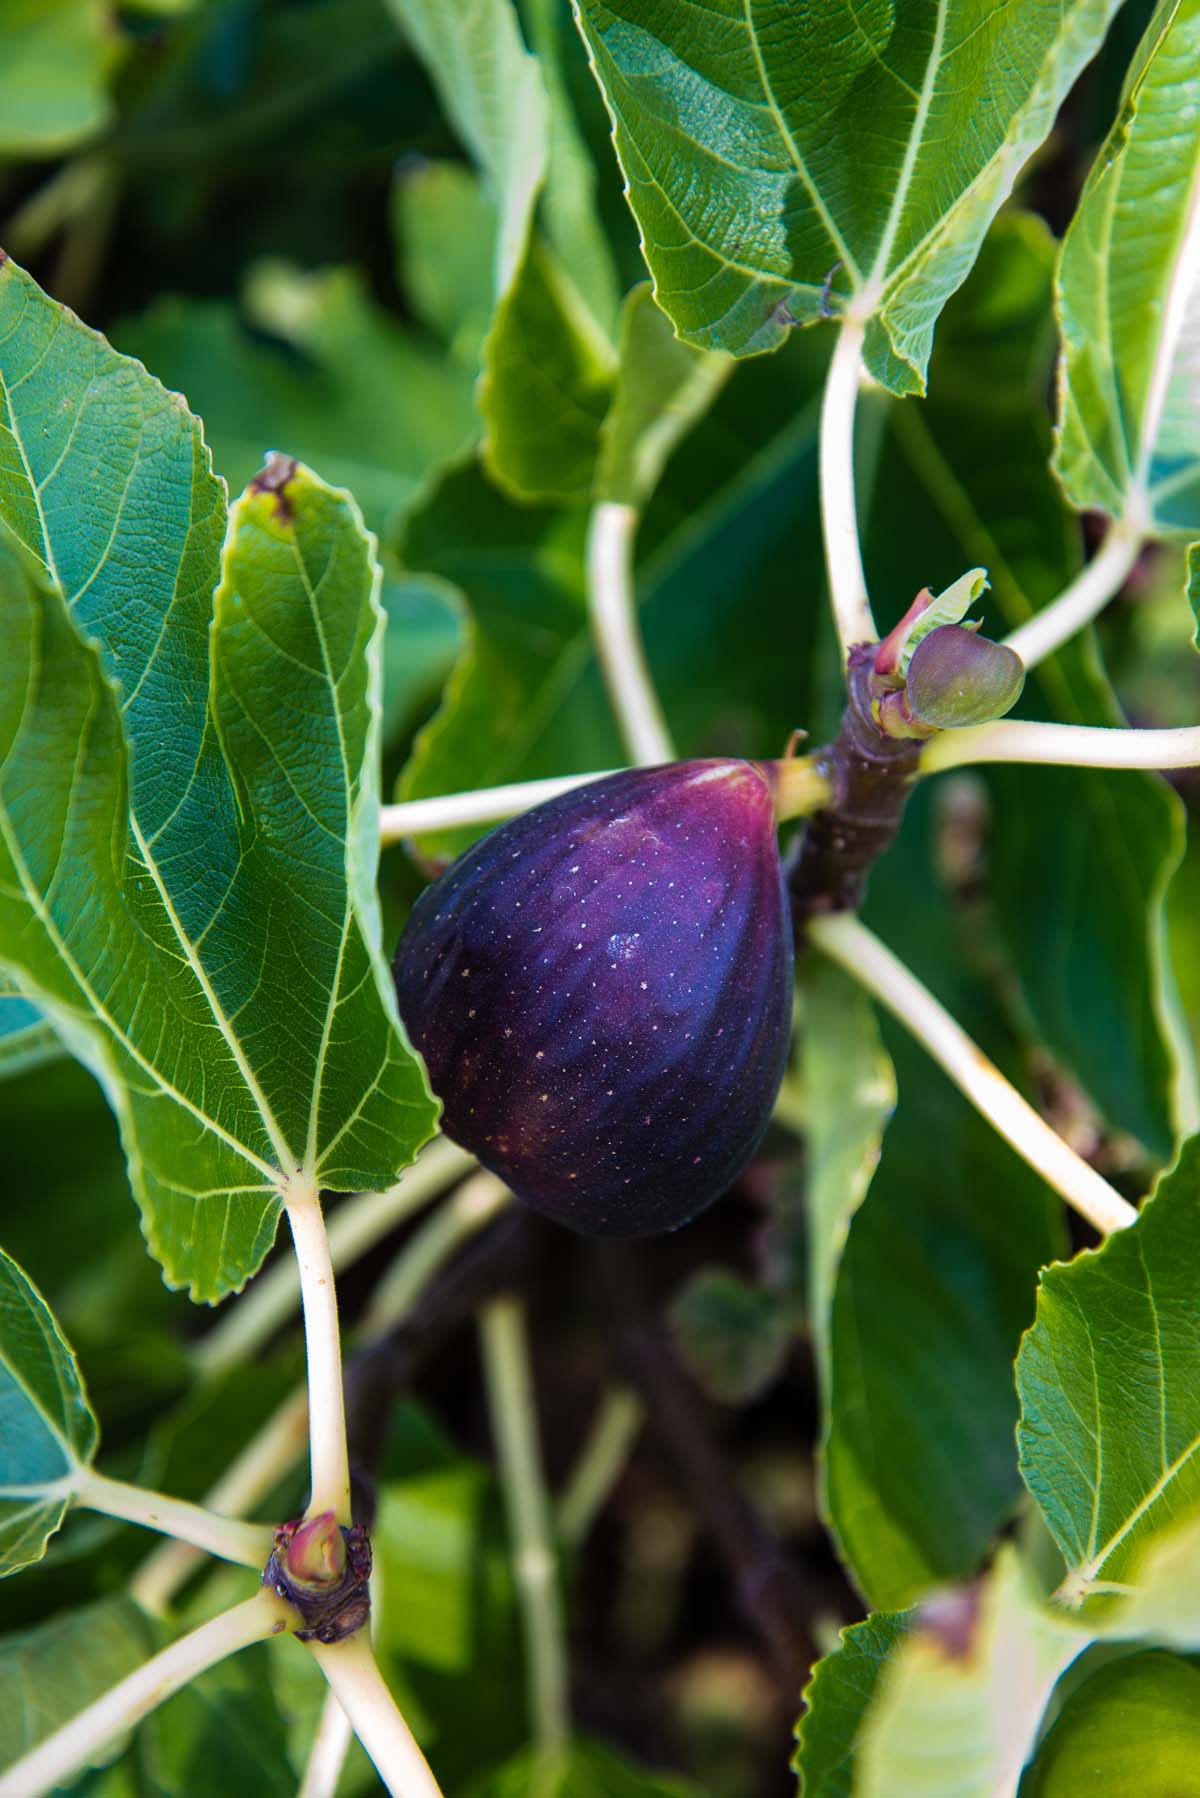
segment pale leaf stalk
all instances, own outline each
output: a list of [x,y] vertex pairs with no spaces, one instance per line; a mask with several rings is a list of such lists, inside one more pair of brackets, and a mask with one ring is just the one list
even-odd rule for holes
[[1096,727],[1006,719],[979,726],[945,731],[930,740],[920,752],[920,772],[928,774],[954,767],[986,763],[1022,763],[1130,770],[1159,771],[1200,766],[1200,726],[1152,729]]
[[675,752],[647,664],[638,624],[633,572],[633,545],[639,518],[634,506],[603,500],[592,510],[587,549],[588,598],[593,639],[614,714],[630,757],[636,764],[649,765],[671,761]]
[[253,1597],[213,1618],[147,1661],[0,1775],[0,1798],[35,1798],[65,1783],[71,1775],[94,1759],[104,1748],[206,1670],[241,1649],[287,1629],[293,1619],[288,1607],[270,1591],[261,1588]]
[[1068,587],[1059,596],[1005,638],[1003,642],[1020,656],[1026,668],[1032,668],[1048,657],[1099,615],[1124,585],[1140,554],[1140,533],[1132,524],[1117,524],[1111,527],[1097,553]]
[[861,361],[864,327],[859,321],[848,321],[842,324],[827,374],[821,413],[820,458],[820,498],[825,557],[834,620],[845,660],[852,644],[877,641],[877,632],[869,602],[859,540],[855,491],[854,428],[862,366]]
[[396,1798],[442,1798],[441,1790],[378,1668],[367,1632],[363,1630],[333,1645],[309,1644],[310,1650],[388,1791]]
[[[481,1172],[464,1182],[413,1235],[380,1282],[361,1324],[360,1337],[364,1345],[380,1339],[401,1324],[420,1294],[453,1253],[512,1200],[508,1189],[494,1176]],[[284,1404],[250,1442],[206,1497],[206,1504],[214,1510],[240,1514],[253,1509],[299,1460],[307,1443],[308,1397],[303,1388]],[[200,1553],[182,1544],[171,1544],[149,1558],[133,1581],[132,1594],[152,1614],[164,1614],[176,1592],[200,1563]]]
[[535,780],[385,805],[380,810],[381,843],[386,846],[426,832],[500,822],[588,783],[607,777],[613,770]]
[[542,1470],[523,1307],[511,1298],[490,1301],[480,1315],[481,1340],[490,1412],[512,1541],[515,1578],[521,1604],[529,1669],[532,1735],[539,1756],[547,1762],[564,1748],[569,1730],[565,1636],[549,1508]]
[[[326,1226],[330,1260],[336,1274],[355,1262],[376,1243],[472,1167],[474,1158],[444,1137],[429,1144],[402,1178],[385,1191],[359,1194],[342,1202],[329,1218]],[[301,1299],[298,1261],[285,1256],[262,1274],[197,1345],[192,1358],[199,1374],[211,1378],[247,1361],[291,1316]]]
[[323,1215],[316,1186],[310,1181],[294,1183],[285,1196],[285,1206],[298,1262],[306,1342],[311,1469],[310,1515],[332,1510],[341,1525],[351,1524],[350,1485],[336,1289]]
[[90,1468],[81,1468],[72,1483],[72,1500],[80,1506],[175,1537],[181,1542],[222,1559],[259,1570],[263,1568],[273,1548],[273,1531],[266,1526],[241,1522],[201,1506],[105,1476]]
[[924,1047],[992,1126],[1064,1199],[1102,1235],[1135,1223],[1138,1213],[1101,1175],[1077,1155],[1027,1102],[908,968],[851,913],[832,913],[810,919],[808,929],[813,942],[881,1001]]
[[330,1688],[325,1699],[298,1793],[298,1798],[335,1798],[347,1754],[354,1736],[352,1724],[335,1693]]
[[[297,1465],[308,1445],[308,1396],[303,1386],[290,1396],[246,1445],[206,1495],[206,1508],[235,1517],[252,1510]],[[151,1615],[165,1616],[176,1593],[203,1561],[202,1551],[178,1540],[165,1545],[147,1558],[131,1582],[130,1592],[135,1601]]]
[[575,1549],[581,1545],[604,1506],[626,1464],[644,1418],[644,1408],[636,1395],[626,1388],[616,1387],[603,1394],[594,1422],[574,1464],[556,1508],[557,1535],[566,1548]]
[[456,1250],[511,1202],[511,1191],[495,1176],[481,1171],[464,1182],[413,1235],[378,1284],[362,1320],[361,1335],[365,1344],[381,1339],[401,1323],[432,1278]]

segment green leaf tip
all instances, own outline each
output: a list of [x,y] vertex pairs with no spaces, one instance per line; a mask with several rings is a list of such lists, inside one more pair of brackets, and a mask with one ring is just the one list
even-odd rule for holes
[[283,522],[291,524],[296,513],[288,493],[289,485],[296,479],[300,466],[295,459],[277,452],[270,452],[260,472],[249,482],[246,490],[248,495],[260,494],[272,496],[275,502],[276,516]]

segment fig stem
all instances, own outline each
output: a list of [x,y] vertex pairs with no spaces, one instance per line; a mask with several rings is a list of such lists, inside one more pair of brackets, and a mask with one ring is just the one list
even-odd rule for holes
[[532,1733],[537,1749],[546,1760],[563,1749],[569,1734],[566,1647],[557,1564],[537,1433],[536,1412],[523,1305],[511,1296],[493,1299],[480,1313],[479,1327],[490,1412],[512,1541],[514,1573],[522,1608],[529,1671]]
[[879,640],[868,596],[857,527],[854,456],[854,423],[862,371],[863,323],[849,320],[842,325],[829,366],[822,403],[820,445],[820,498],[825,557],[834,620],[845,661],[853,644]]
[[1064,1141],[1027,1102],[910,970],[850,912],[818,914],[808,919],[809,938],[871,992],[909,1030],[1001,1136],[1102,1236],[1136,1222],[1138,1211]]
[[817,755],[782,759],[765,765],[772,771],[774,786],[773,802],[776,819],[781,822],[807,815],[830,806],[834,796],[833,784],[823,758]]
[[270,1591],[261,1588],[253,1597],[218,1615],[154,1656],[0,1774],[0,1798],[35,1798],[65,1783],[69,1776],[92,1760],[105,1747],[206,1670],[241,1649],[287,1629],[291,1621],[290,1609]]
[[73,1482],[72,1502],[89,1509],[169,1535],[221,1559],[260,1570],[271,1550],[272,1533],[268,1526],[242,1522],[189,1502],[108,1477],[91,1468],[81,1468]]
[[604,1393],[587,1437],[570,1472],[556,1507],[556,1526],[559,1539],[568,1550],[575,1550],[583,1543],[624,1468],[645,1419],[645,1410],[639,1398],[627,1387],[617,1386]]
[[481,1170],[464,1182],[409,1240],[380,1280],[361,1322],[361,1337],[365,1343],[377,1342],[398,1326],[437,1271],[463,1242],[472,1237],[511,1201],[512,1194],[496,1176]]
[[336,1290],[327,1234],[317,1188],[311,1178],[298,1178],[289,1185],[284,1201],[298,1263],[306,1343],[311,1469],[311,1490],[307,1516],[330,1510],[340,1524],[351,1524],[350,1486]]
[[[392,1230],[444,1190],[474,1165],[473,1158],[444,1137],[427,1145],[401,1179],[382,1192],[358,1194],[339,1203],[326,1222],[330,1258],[335,1273],[352,1264]],[[212,1378],[246,1362],[291,1317],[301,1300],[299,1268],[294,1260],[283,1258],[262,1273],[197,1344],[192,1358],[201,1377]]]
[[926,774],[957,766],[993,762],[1035,763],[1117,769],[1156,771],[1200,766],[1200,727],[1145,729],[1088,726],[1003,719],[979,726],[944,732],[921,749],[920,772]]
[[675,760],[675,752],[645,655],[638,622],[633,570],[633,545],[640,516],[633,506],[613,501],[603,501],[594,506],[589,527],[586,562],[589,609],[593,639],[615,718],[629,755],[636,764],[651,765]]
[[1094,619],[1121,590],[1140,553],[1140,533],[1134,524],[1120,521],[1109,529],[1098,552],[1079,574],[1055,599],[1002,640],[1006,646],[1015,651],[1028,669],[1046,658]]
[[334,1798],[349,1749],[354,1737],[353,1727],[331,1686],[325,1697],[316,1734],[312,1742],[297,1798]]
[[389,1792],[400,1798],[443,1798],[441,1790],[378,1668],[366,1629],[328,1646],[314,1641],[307,1645]]
[[607,777],[611,771],[555,777],[409,801],[383,806],[380,811],[381,842],[385,847],[422,832],[501,821],[590,782]]
[[[359,1327],[360,1348],[367,1350],[397,1329],[446,1261],[510,1201],[508,1190],[493,1176],[481,1173],[465,1183],[416,1230],[383,1278]],[[301,1388],[285,1401],[246,1446],[205,1498],[212,1510],[240,1515],[256,1507],[297,1463],[307,1446],[308,1404],[306,1389]],[[132,1582],[132,1595],[150,1614],[163,1615],[178,1590],[200,1561],[200,1552],[181,1542],[173,1542],[149,1557]]]

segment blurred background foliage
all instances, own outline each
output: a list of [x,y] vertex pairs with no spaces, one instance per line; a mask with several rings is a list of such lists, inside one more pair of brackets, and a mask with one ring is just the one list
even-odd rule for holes
[[[496,290],[504,185],[419,51],[437,11],[396,0],[0,0],[0,242],[54,294],[187,398],[233,491],[279,448],[351,489],[380,540],[386,572],[385,784],[410,795],[616,765],[622,757],[587,634],[582,555],[603,422],[617,373],[619,304],[646,273],[568,0],[521,0],[521,26],[540,57],[551,116],[549,160],[532,243],[508,296]],[[1146,887],[1173,853],[1181,808],[1200,801],[1195,777],[1162,782],[1008,770],[925,794],[873,887],[870,918],[1082,1146],[1135,1191],[1169,1147],[1165,1068],[1124,1050],[1142,994],[1112,963],[1145,955],[1151,894],[1105,889],[1106,827],[1139,849]],[[919,1578],[968,1572],[1017,1496],[1016,1466],[990,1461],[1016,1414],[1006,1363],[1032,1307],[1035,1268],[1062,1246],[1058,1212],[927,1066],[889,1031],[906,1106],[852,1235],[830,1324],[831,1344],[895,1285],[895,1209],[916,1206],[904,1296],[854,1373],[859,1385],[829,1446],[831,1477],[855,1460],[854,1432],[884,1411],[894,1423],[890,1486],[913,1507],[933,1449],[954,1456],[962,1477],[906,1544],[914,1564],[858,1565],[860,1582],[885,1606]],[[1065,225],[1150,7],[1128,4],[940,326],[927,406],[874,396],[863,410],[865,555],[884,626],[926,581],[938,589],[974,560],[993,566],[989,621],[999,629],[1057,592],[1081,557],[1081,532],[1049,476],[1052,233]],[[733,369],[667,466],[637,540],[643,631],[668,718],[683,753],[777,754],[797,727],[819,741],[836,727],[841,678],[827,616],[817,514],[816,415],[828,342],[819,330]],[[164,1286],[141,1244],[111,1117],[87,1074],[58,1061],[0,1084],[7,1172],[2,1241],[44,1288],[81,1357],[113,1470],[197,1498],[297,1376],[297,1341],[217,1388],[196,1388],[186,1347],[206,1319]],[[694,1778],[714,1798],[783,1793],[795,1692],[729,1585],[741,1570],[669,1456],[641,1443],[575,1571],[571,1604],[577,1716],[585,1730]],[[799,1068],[779,1124],[737,1195],[684,1235],[640,1250],[651,1308],[661,1308],[733,1494],[794,1560],[806,1594],[795,1632],[812,1653],[861,1610],[818,1523],[811,1467],[818,1405],[803,1294],[804,1082]],[[514,1606],[471,1335],[460,1327],[397,1411],[377,1470],[384,1651],[451,1798],[520,1790],[523,1702]],[[262,1648],[171,1703],[118,1761],[79,1787],[102,1796],[292,1791],[320,1699]],[[621,1340],[579,1244],[539,1229],[531,1294],[547,1457],[556,1482],[568,1470]],[[77,1515],[41,1565],[0,1595],[4,1629],[58,1628],[41,1648],[61,1671],[82,1603],[99,1607],[116,1656],[143,1653],[150,1626],[119,1595],[145,1544],[128,1528]],[[1200,686],[1176,552],[1150,551],[1099,635],[1104,665],[1132,722],[1194,722]],[[1038,975],[1063,942],[1026,929],[1030,883],[1092,890],[1097,920],[1074,985],[1056,994]],[[1113,702],[1091,644],[1056,662],[1027,702],[1043,715],[1102,718]],[[1169,942],[1188,1017],[1200,1021],[1200,858],[1193,849],[1171,885]],[[953,1415],[918,1415],[890,1375],[907,1353],[960,1370]],[[598,1748],[578,1777],[583,1794],[684,1793],[684,1786],[626,1779]],[[411,858],[392,851],[382,867],[389,936],[422,880]],[[480,378],[498,300],[512,311],[503,367]],[[350,1321],[387,1250],[346,1281]],[[374,1776],[356,1753],[342,1790],[371,1791]],[[959,1308],[986,1289],[964,1357]],[[1092,820],[1074,847],[1062,819],[1080,806]],[[458,845],[449,836],[421,844],[427,863]],[[27,1638],[0,1638],[0,1674]],[[952,464],[962,489],[948,506],[941,471]],[[189,1595],[207,1609],[224,1574]]]

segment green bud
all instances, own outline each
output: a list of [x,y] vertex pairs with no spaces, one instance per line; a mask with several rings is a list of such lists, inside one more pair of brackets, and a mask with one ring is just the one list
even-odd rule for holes
[[957,624],[946,624],[934,629],[918,643],[908,666],[906,685],[907,708],[914,720],[931,729],[960,728],[984,723],[1006,714],[1021,695],[1025,677],[1024,665],[1017,653]]

